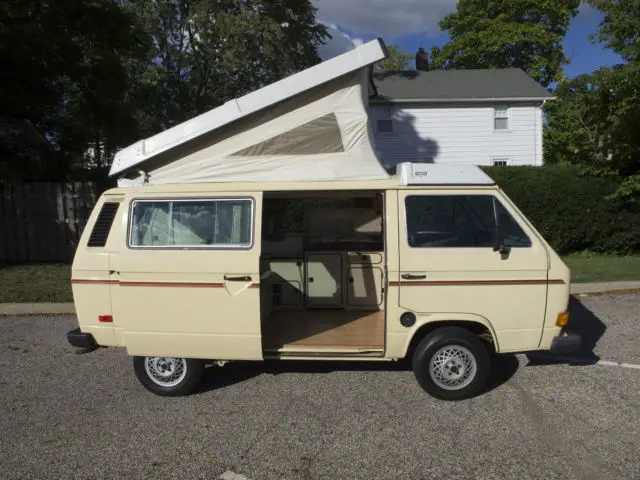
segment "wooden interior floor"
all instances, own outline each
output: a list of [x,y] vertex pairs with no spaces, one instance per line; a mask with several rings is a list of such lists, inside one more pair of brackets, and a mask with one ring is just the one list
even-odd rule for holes
[[310,350],[382,350],[384,346],[384,311],[309,310],[300,311],[274,311],[262,327],[263,347],[265,351]]

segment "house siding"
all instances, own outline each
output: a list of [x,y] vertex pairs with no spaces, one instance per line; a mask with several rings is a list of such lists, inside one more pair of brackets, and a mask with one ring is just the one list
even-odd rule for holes
[[[443,163],[469,163],[479,165],[492,165],[494,159],[508,159],[510,165],[542,165],[542,116],[540,104],[509,104],[508,131],[494,131],[494,107],[502,105],[496,103],[476,104],[414,104],[374,105],[370,107],[370,115],[376,148],[385,166],[391,166],[404,161]],[[392,132],[379,132],[377,120],[390,117],[392,121]]]

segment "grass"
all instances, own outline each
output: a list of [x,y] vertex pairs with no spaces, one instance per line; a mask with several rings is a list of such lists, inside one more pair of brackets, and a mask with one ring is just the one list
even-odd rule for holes
[[[0,265],[0,303],[41,302],[73,302],[70,283],[70,266],[63,264],[26,264],[24,265],[4,266]],[[562,259],[571,268],[572,282],[578,283],[633,280],[640,281],[640,255],[628,256],[618,256],[581,253],[568,255]]]
[[573,283],[596,282],[619,281],[640,281],[640,255],[624,256],[603,255],[583,253],[571,254],[563,258],[564,262],[568,265],[571,270],[571,277]]
[[0,265],[0,303],[43,302],[73,302],[70,282],[71,266],[63,264],[25,264],[23,265]]

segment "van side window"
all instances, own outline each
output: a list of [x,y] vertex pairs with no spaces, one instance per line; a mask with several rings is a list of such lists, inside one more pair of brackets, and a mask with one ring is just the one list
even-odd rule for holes
[[131,224],[129,231],[129,247],[195,247],[250,248],[252,243],[253,209],[253,199],[195,199],[174,201],[166,200],[134,200],[132,206]]
[[504,245],[511,247],[531,247],[531,242],[523,230],[499,201],[495,198],[495,213],[494,209],[494,197],[489,195],[413,195],[407,197],[405,201],[407,218],[408,242],[411,247],[418,248],[481,247],[493,247],[496,228],[496,216],[504,239]]

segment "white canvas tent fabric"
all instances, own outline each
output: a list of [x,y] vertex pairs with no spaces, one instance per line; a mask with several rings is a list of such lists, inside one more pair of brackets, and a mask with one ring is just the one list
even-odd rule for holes
[[[367,67],[361,67],[317,85],[261,110],[182,142],[155,155],[136,161],[131,160],[141,142],[125,149],[115,161],[111,171],[112,175],[128,170],[137,172],[133,175],[135,183],[143,181],[148,184],[242,181],[321,181],[389,178],[373,148],[367,113],[369,82]],[[205,115],[216,113],[217,109]]]

